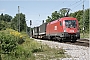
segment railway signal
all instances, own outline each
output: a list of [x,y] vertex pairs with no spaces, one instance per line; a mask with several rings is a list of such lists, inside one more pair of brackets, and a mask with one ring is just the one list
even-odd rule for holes
[[30,25],[32,25],[32,21],[30,19]]
[[43,19],[42,24],[44,24],[44,20]]

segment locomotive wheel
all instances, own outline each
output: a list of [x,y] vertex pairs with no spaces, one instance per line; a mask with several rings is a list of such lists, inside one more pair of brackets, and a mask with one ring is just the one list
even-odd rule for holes
[[63,38],[61,38],[61,42],[65,42],[67,41]]
[[74,39],[70,41],[73,43],[76,42],[77,39]]
[[47,40],[51,40],[51,37],[50,36],[46,37],[49,39]]
[[62,39],[59,37],[56,39],[60,42],[62,42]]

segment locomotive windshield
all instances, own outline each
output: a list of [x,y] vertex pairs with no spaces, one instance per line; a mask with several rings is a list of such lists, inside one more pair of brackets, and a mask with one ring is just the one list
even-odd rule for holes
[[70,27],[76,27],[76,20],[65,20],[65,26],[69,28]]

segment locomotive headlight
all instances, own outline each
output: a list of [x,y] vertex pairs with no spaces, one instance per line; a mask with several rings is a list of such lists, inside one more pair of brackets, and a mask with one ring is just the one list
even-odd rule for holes
[[66,32],[66,29],[64,29],[64,32]]
[[66,32],[66,30],[63,31]]

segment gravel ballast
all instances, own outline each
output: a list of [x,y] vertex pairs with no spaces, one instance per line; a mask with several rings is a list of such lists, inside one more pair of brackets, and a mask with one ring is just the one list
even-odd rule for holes
[[[71,56],[69,59],[68,57],[66,58],[61,59],[60,57],[60,60],[90,60],[90,56],[89,51],[90,53],[89,48],[90,47],[87,47],[75,45],[68,44],[62,43],[51,41],[44,40],[34,39],[37,41],[42,43],[43,44],[47,45],[52,48],[58,48],[56,49],[61,48],[63,48],[66,52],[65,53]],[[53,59],[51,60],[55,60],[57,59]]]

